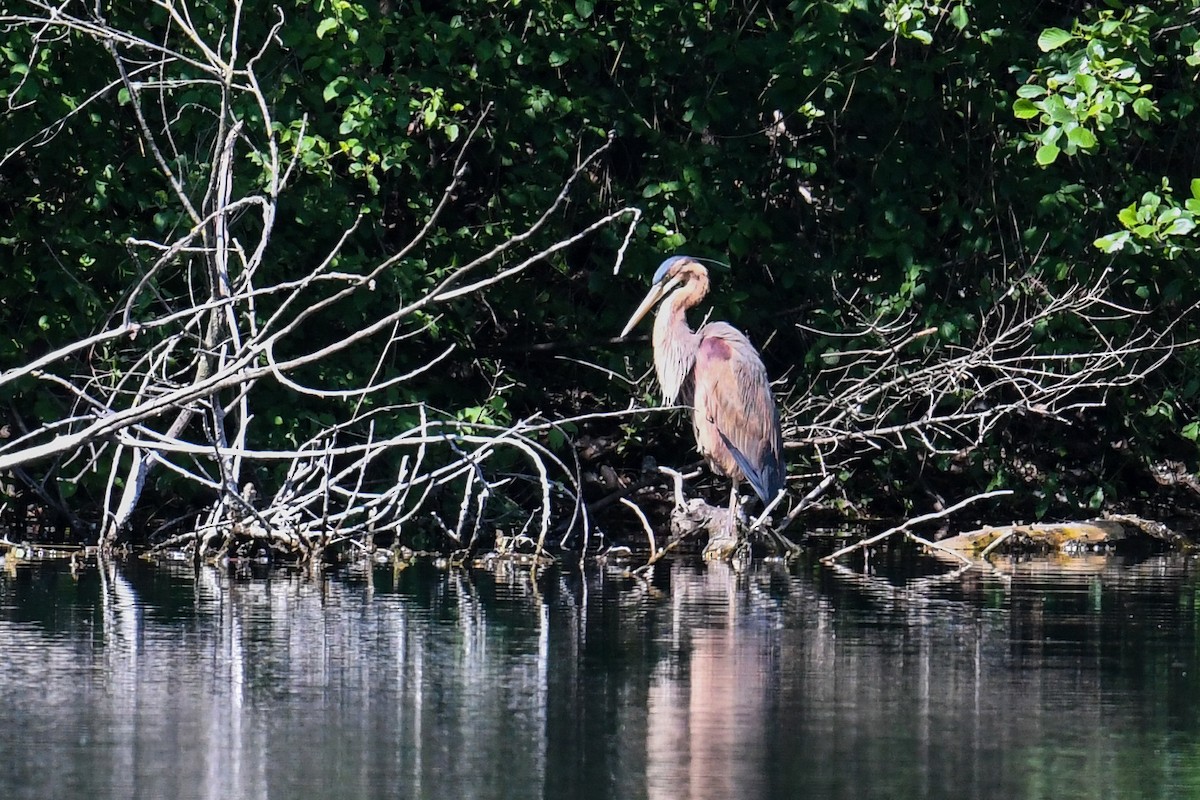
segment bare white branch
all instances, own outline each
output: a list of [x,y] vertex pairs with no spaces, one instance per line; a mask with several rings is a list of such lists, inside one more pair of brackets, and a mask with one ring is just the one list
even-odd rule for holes
[[[568,235],[550,235],[574,191],[612,142],[587,150],[554,197],[524,229],[442,274],[433,286],[355,324],[347,336],[312,336],[351,299],[373,291],[387,273],[428,255],[421,250],[453,204],[465,175],[466,158],[491,110],[485,106],[450,158],[450,177],[405,242],[360,269],[338,266],[343,250],[360,233],[361,217],[330,247],[283,275],[270,259],[279,201],[300,161],[299,145],[284,144],[280,131],[305,132],[308,119],[280,120],[258,71],[270,49],[279,47],[285,12],[272,7],[273,22],[262,41],[248,41],[242,22],[250,7],[233,0],[223,27],[211,29],[187,0],[151,0],[152,7],[170,21],[153,36],[111,25],[97,5],[28,0],[25,14],[0,13],[0,27],[24,29],[36,47],[86,45],[109,52],[113,73],[96,93],[0,157],[0,163],[52,140],[98,100],[121,88],[145,157],[159,176],[184,229],[126,241],[131,258],[146,261],[104,328],[2,372],[0,385],[34,378],[65,404],[60,418],[33,422],[0,441],[0,471],[59,468],[70,465],[107,476],[104,540],[111,543],[134,516],[152,471],[163,470],[212,497],[191,538],[200,553],[217,557],[239,537],[316,557],[330,544],[392,533],[419,519],[433,522],[448,504],[458,507],[447,533],[456,542],[472,544],[499,511],[492,508],[502,487],[508,526],[526,530],[541,551],[556,523],[586,538],[589,521],[580,493],[579,464],[562,460],[544,441],[557,424],[531,418],[506,426],[461,422],[420,402],[371,408],[367,400],[395,390],[411,392],[415,379],[447,364],[457,346],[432,344],[435,304],[470,301],[601,230],[618,228],[620,264],[640,213],[628,207],[584,221]],[[273,449],[257,445],[275,416],[262,399],[282,389],[320,405],[330,420],[300,444]],[[320,386],[315,375],[349,351],[371,347],[359,386]],[[278,485],[254,487],[250,480],[281,464]]]

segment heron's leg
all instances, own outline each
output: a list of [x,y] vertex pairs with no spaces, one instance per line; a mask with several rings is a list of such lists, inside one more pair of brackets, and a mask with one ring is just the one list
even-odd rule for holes
[[736,536],[737,532],[737,518],[738,504],[737,481],[731,482],[731,488],[729,506],[729,534]]
[[751,547],[749,535],[743,538],[739,529],[739,516],[740,508],[737,482],[732,482],[729,511],[729,526],[728,535],[732,542],[733,549],[728,556],[735,570],[739,571],[747,565],[751,556]]
[[[739,543],[737,519],[736,515],[738,504],[737,487],[735,482],[731,489],[728,513],[725,523],[718,528],[710,527],[709,540],[703,551],[703,557],[705,561],[721,560],[728,560],[737,549]],[[714,520],[710,516],[709,522],[710,526]]]

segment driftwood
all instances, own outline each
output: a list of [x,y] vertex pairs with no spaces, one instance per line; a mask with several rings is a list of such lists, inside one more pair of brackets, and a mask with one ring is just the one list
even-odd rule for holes
[[1186,540],[1163,524],[1130,515],[1111,515],[1103,519],[1057,523],[1017,524],[1002,526],[985,526],[980,529],[962,533],[938,542],[940,548],[978,557],[985,557],[993,552],[1025,552],[1082,551],[1095,546],[1109,545],[1147,537],[1177,547],[1186,546]]
[[[632,509],[640,521],[647,536],[650,554],[646,562],[631,572],[636,575],[642,574],[685,541],[707,535],[709,543],[704,550],[706,559],[721,559],[730,557],[738,545],[736,522],[730,516],[728,507],[713,506],[698,498],[683,502],[681,490],[677,482],[677,497],[680,501],[672,511],[669,525],[670,537],[663,546],[659,547],[651,524],[635,503],[624,497],[621,502]],[[713,555],[709,555],[713,547]]]
[[1003,545],[1008,549],[1029,549],[1042,551],[1065,550],[1121,541],[1127,538],[1125,527],[1119,523],[1102,520],[1066,523],[1030,524],[1018,524],[994,527],[988,526],[956,535],[938,542],[941,548],[976,556],[985,556],[999,549]]
[[[702,557],[707,561],[734,559],[749,555],[749,536],[761,529],[773,537],[774,543],[788,552],[793,552],[799,548],[766,525],[766,515],[782,499],[782,495],[748,526],[742,514],[731,515],[728,505],[714,506],[699,498],[679,502],[672,511],[669,522],[670,537],[664,546],[658,547],[651,525],[635,504],[625,499],[621,501],[633,509],[643,524],[650,546],[650,557],[633,572],[639,575],[688,540],[706,540]],[[677,484],[677,498],[682,500],[681,490]]]
[[740,520],[730,513],[728,506],[713,506],[700,499],[693,499],[684,506],[673,511],[670,521],[670,527],[673,539],[678,540],[691,536],[704,536],[708,539],[703,550],[704,560],[726,560],[734,556],[743,540],[738,536]]

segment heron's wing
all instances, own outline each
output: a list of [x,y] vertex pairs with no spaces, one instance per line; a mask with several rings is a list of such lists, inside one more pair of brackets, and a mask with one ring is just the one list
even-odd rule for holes
[[701,340],[694,371],[695,393],[695,432],[700,449],[718,469],[735,479],[745,478],[764,502],[769,502],[784,485],[782,445],[778,412],[762,360],[746,337],[727,323],[711,323],[700,330]]

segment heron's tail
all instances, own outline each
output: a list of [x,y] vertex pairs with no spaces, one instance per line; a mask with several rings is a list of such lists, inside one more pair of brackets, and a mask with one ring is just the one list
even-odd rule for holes
[[755,493],[765,505],[770,503],[784,486],[784,472],[782,461],[777,457],[772,459],[769,454],[761,466],[756,466],[723,433],[718,432],[722,440]]

